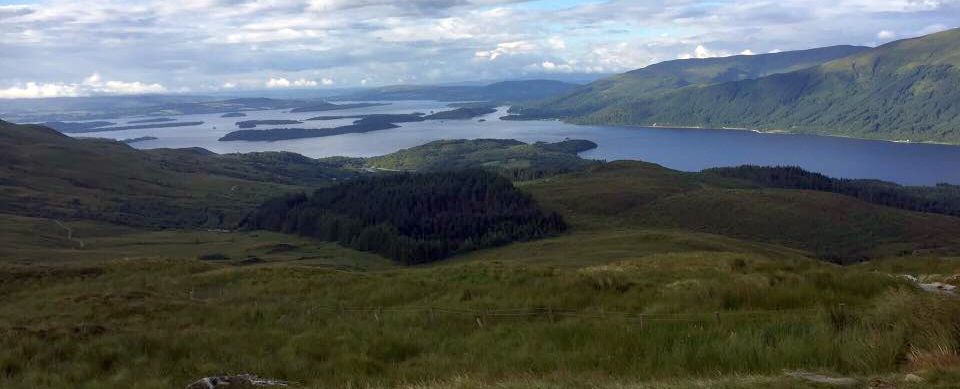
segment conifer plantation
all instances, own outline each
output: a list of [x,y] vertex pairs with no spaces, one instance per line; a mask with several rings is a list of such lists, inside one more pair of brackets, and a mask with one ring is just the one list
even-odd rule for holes
[[454,255],[482,248],[499,246],[518,241],[526,241],[556,234],[567,228],[559,214],[542,212],[531,196],[516,189],[508,179],[494,173],[481,170],[416,174],[397,174],[369,177],[318,190],[311,195],[295,194],[269,200],[252,213],[244,223],[245,228],[279,231],[338,243],[347,247],[380,254],[406,264],[428,263]]

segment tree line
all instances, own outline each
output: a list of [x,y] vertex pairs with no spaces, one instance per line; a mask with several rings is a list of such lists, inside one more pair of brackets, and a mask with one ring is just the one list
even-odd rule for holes
[[567,229],[564,221],[557,213],[543,213],[529,194],[517,190],[508,179],[494,173],[482,170],[414,174],[408,173],[370,176],[315,191],[312,195],[300,193],[269,200],[249,215],[243,224],[246,228],[278,231],[334,242],[357,250],[373,252],[406,264],[428,263],[473,250],[540,238],[556,234]]
[[866,202],[906,210],[960,216],[960,186],[947,184],[939,184],[935,186],[903,186],[888,182],[873,180],[831,178],[821,174],[810,172],[798,167],[765,167],[746,165],[740,167],[707,169],[704,173],[731,178],[744,179],[763,186],[778,188],[811,190],[835,193],[854,197]]

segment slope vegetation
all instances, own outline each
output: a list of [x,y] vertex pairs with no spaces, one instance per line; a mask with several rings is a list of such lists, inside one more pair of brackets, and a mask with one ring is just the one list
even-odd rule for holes
[[785,73],[811,67],[867,50],[869,48],[854,46],[836,46],[823,48],[748,56],[744,55],[718,58],[677,60],[664,62],[598,81],[578,88],[563,96],[521,106],[511,111],[528,118],[562,118],[588,115],[611,105],[628,103],[655,97],[691,85],[708,85],[757,78],[774,74]]
[[743,127],[761,130],[773,130],[878,139],[960,143],[960,88],[960,30],[955,29],[919,38],[898,41],[865,52],[808,69],[756,79],[706,86],[692,86],[663,96],[637,101],[623,100],[573,120],[584,123],[604,123],[719,127]]
[[709,174],[683,173],[640,162],[614,162],[579,172],[524,186],[545,206],[577,221],[591,225],[667,229],[714,234],[757,242],[763,242],[802,250],[821,258],[839,262],[844,262],[911,253],[917,250],[955,254],[960,247],[960,219],[948,216],[911,212],[867,203],[850,196],[815,191],[759,188],[747,182],[728,179]]
[[227,226],[239,220],[248,208],[271,196],[304,187],[326,185],[334,178],[353,175],[311,159],[290,153],[262,153],[220,156],[202,149],[159,150],[139,151],[119,142],[102,140],[74,139],[42,126],[23,126],[0,122],[0,189],[0,213],[52,218],[100,220],[129,225],[154,227]]

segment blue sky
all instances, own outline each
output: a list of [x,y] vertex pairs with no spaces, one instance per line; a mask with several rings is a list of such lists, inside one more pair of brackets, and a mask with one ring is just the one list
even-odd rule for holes
[[221,91],[294,88],[315,89],[401,84],[421,84],[623,72],[670,59],[765,53],[840,44],[874,45],[959,26],[960,0],[742,0],[738,1],[558,0],[211,0],[174,1],[160,0],[46,0],[32,1],[0,0],[0,98],[147,93],[204,93]]

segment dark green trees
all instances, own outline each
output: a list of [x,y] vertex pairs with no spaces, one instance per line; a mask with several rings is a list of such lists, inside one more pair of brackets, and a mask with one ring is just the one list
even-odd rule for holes
[[374,252],[407,264],[427,263],[472,250],[539,238],[561,232],[567,227],[559,215],[542,213],[530,196],[518,190],[506,179],[496,174],[478,170],[421,174],[400,174],[368,177],[319,190],[310,196],[299,194],[274,199],[265,203],[248,217],[244,225],[249,228],[272,230],[312,237],[326,241],[333,241],[358,250]]

